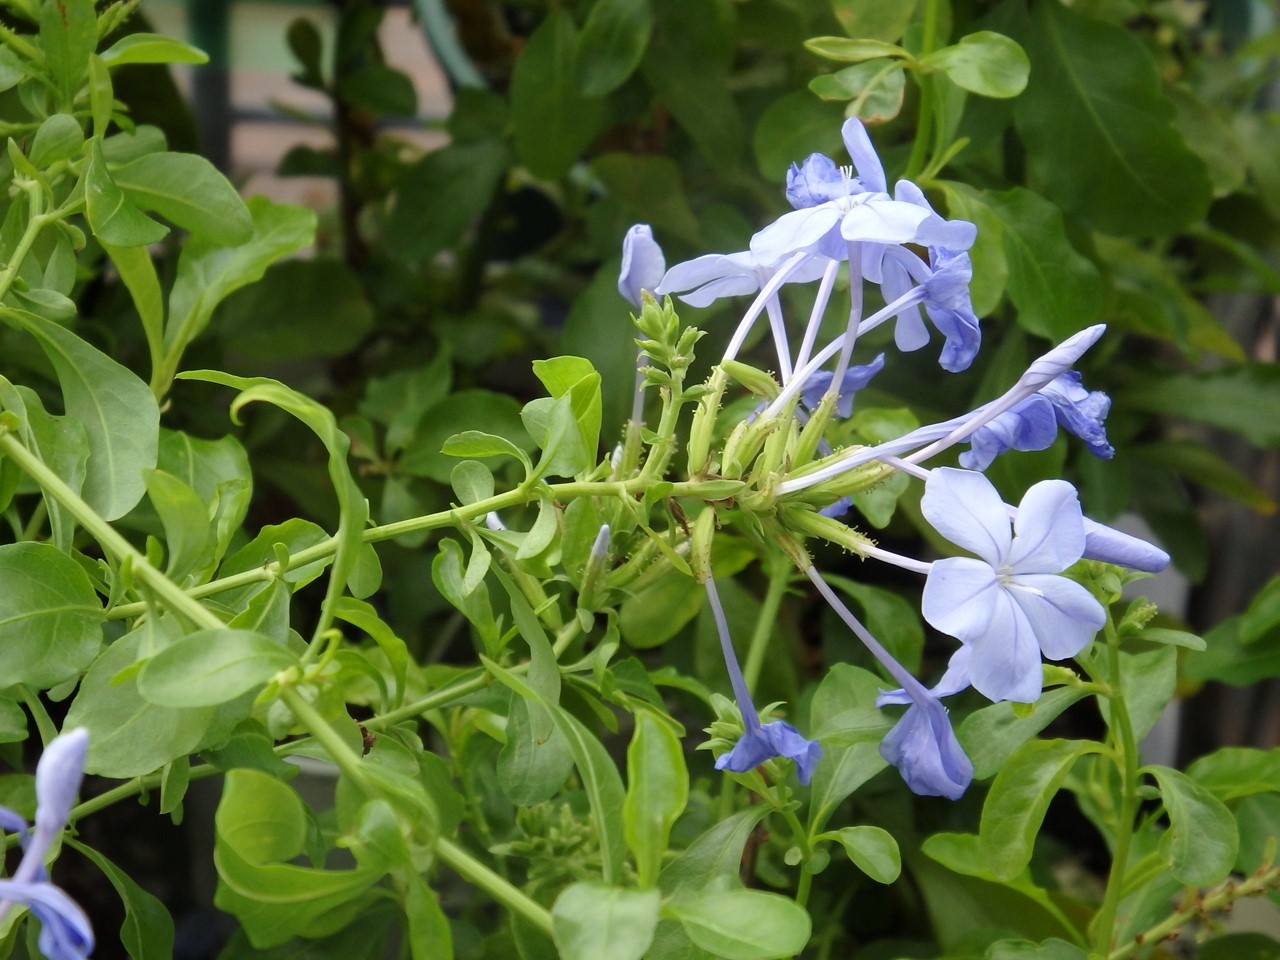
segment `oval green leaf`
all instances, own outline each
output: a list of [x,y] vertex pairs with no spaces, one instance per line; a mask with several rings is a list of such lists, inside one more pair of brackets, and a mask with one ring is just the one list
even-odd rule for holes
[[269,638],[249,631],[224,629],[199,630],[163,650],[144,665],[138,677],[138,690],[146,700],[157,705],[173,707],[194,707],[219,705],[263,685],[277,673],[298,663],[297,657],[287,649]]

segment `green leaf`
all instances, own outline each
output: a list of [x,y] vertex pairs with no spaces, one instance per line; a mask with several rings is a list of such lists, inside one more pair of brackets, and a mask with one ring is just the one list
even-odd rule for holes
[[30,146],[28,157],[32,164],[38,168],[44,168],[62,160],[70,159],[81,151],[84,141],[83,133],[79,121],[67,114],[56,114],[47,118],[38,128]]
[[[682,172],[675,161],[668,157],[611,152],[594,159],[590,167],[608,192],[609,199],[616,203],[619,214],[625,221],[650,223],[661,235],[664,231],[694,244],[699,241],[699,222],[688,201]],[[634,343],[629,343],[630,350],[634,364]],[[615,269],[613,290],[617,290]]]
[[1228,801],[1259,793],[1280,792],[1280,748],[1265,750],[1250,748],[1224,747],[1191,763],[1186,772],[1190,778],[1213,793],[1219,800]]
[[137,247],[157,242],[169,234],[169,228],[145,216],[125,195],[108,170],[99,136],[91,140],[85,174],[86,215],[93,234],[105,243],[119,247]]
[[368,62],[353,71],[341,75],[337,87],[338,96],[343,100],[376,114],[401,117],[413,117],[417,112],[418,105],[416,90],[410,77],[403,72],[376,62]]
[[1246,686],[1271,677],[1280,676],[1280,633],[1246,644],[1242,638],[1246,620],[1241,615],[1227,619],[1205,634],[1206,649],[1201,653],[1188,659],[1185,666],[1186,677],[1193,680],[1215,680],[1235,686]]
[[728,171],[737,164],[744,142],[743,118],[726,84],[734,55],[733,5],[715,0],[690,4],[681,0],[652,0],[657,22],[641,67],[643,76],[706,161],[717,171]]
[[244,630],[215,629],[198,631],[167,647],[146,663],[138,675],[138,690],[146,700],[159,706],[178,707],[216,706],[262,686],[277,673],[298,664],[298,658],[285,647],[270,638]]
[[235,247],[222,246],[205,237],[197,236],[186,244],[179,259],[177,274],[169,299],[169,321],[165,339],[168,350],[179,352],[204,329],[217,305],[234,291],[260,279],[271,264],[313,242],[316,219],[314,212],[301,207],[277,204],[257,195],[245,201],[253,223],[253,235],[247,242]]
[[848,35],[853,38],[871,38],[892,44],[900,39],[911,21],[917,5],[917,0],[898,0],[892,3],[884,3],[877,0],[831,0],[832,11]]
[[[317,922],[356,899],[384,874],[386,865],[375,860],[348,870],[324,870],[288,863],[306,848],[307,816],[301,800],[292,789],[272,777],[256,770],[236,769],[227,773],[216,816],[214,861],[219,879],[214,905],[236,916],[253,945],[260,949],[281,945],[300,933],[318,934]],[[356,848],[358,864],[369,843]]]
[[129,512],[145,493],[143,471],[156,465],[159,411],[154,395],[134,374],[59,325],[30,313],[10,309],[2,313],[5,319],[29,332],[38,340],[59,378],[66,415],[82,424],[90,447],[82,496],[104,520],[114,520]]
[[518,459],[524,466],[527,474],[532,471],[532,463],[524,451],[506,438],[479,431],[469,430],[449,437],[441,447],[441,452],[447,456],[473,458],[484,458],[508,456]]
[[147,154],[112,171],[114,182],[137,208],[159,214],[179,226],[215,245],[232,246],[247,243],[254,234],[254,221],[237,191],[207,159],[196,154],[163,152]]
[[[1266,448],[1280,446],[1280,366],[1273,363],[1251,362],[1226,367],[1203,373],[1171,373],[1152,380],[1144,380],[1140,389],[1117,391],[1116,403],[1133,409],[1181,417],[1238,433],[1255,446]],[[1250,416],[1240,416],[1242,410],[1250,410]]]
[[735,890],[685,895],[672,902],[667,908],[681,923],[692,941],[704,949],[727,960],[778,960],[791,957],[800,952],[808,942],[812,923],[806,910],[787,897],[757,890]]
[[601,407],[600,376],[585,358],[561,356],[543,360],[533,360],[533,371],[556,402],[567,398],[572,422],[562,423],[554,405],[548,423],[547,442],[543,449],[549,451],[557,437],[557,430],[570,431],[574,436],[564,438],[558,456],[552,456],[546,465],[540,464],[540,476],[549,472],[569,476],[594,466],[598,450],[601,421]]
[[1159,766],[1150,766],[1143,769],[1157,780],[1170,824],[1166,842],[1162,842],[1161,848],[1173,876],[1186,885],[1201,887],[1213,885],[1223,880],[1234,867],[1239,847],[1239,834],[1235,821],[1227,807],[1205,787],[1179,771]]
[[805,43],[806,49],[824,58],[840,61],[856,63],[885,57],[907,59],[914,59],[904,48],[882,40],[863,38],[846,38],[826,36],[809,39]]
[[[1119,652],[1121,676],[1118,680],[1124,691],[1133,737],[1140,739],[1148,734],[1173,697],[1176,689],[1179,657],[1176,647],[1162,646],[1137,653]],[[1116,683],[1118,679],[1111,676],[1109,666],[1104,664],[1099,671],[1107,682]],[[1108,700],[1100,699],[1099,708],[1104,718],[1110,718],[1110,705]]]
[[562,9],[550,13],[528,39],[516,60],[511,79],[510,96],[515,148],[517,155],[535,176],[545,179],[556,179],[566,174],[602,127],[605,119],[604,101],[579,94],[577,61],[578,37],[570,12]]
[[564,960],[640,960],[650,945],[658,920],[661,895],[655,890],[630,890],[591,881],[573,884],[561,893],[552,909],[553,930],[556,943]]
[[814,774],[810,818],[811,830],[820,830],[841,803],[864,783],[889,765],[879,753],[879,744],[894,722],[876,706],[876,700],[885,683],[874,674],[849,664],[839,663],[833,665],[819,686],[810,705],[811,735],[822,743],[824,755]]
[[1001,220],[986,202],[984,194],[965,184],[939,180],[939,186],[945,193],[949,212],[952,217],[967,220],[977,225],[977,238],[969,252],[973,263],[973,277],[970,287],[973,308],[977,317],[985,317],[996,309],[1003,296],[1009,273],[1005,252]]
[[373,639],[386,658],[392,671],[395,685],[394,702],[402,701],[410,655],[405,642],[378,616],[374,606],[352,597],[341,597],[333,608],[335,617],[353,625]]
[[191,371],[179,376],[185,379],[197,379],[229,386],[241,391],[231,407],[233,420],[245,405],[258,401],[270,403],[298,419],[314,432],[328,453],[328,477],[338,499],[339,521],[329,581],[315,633],[318,637],[329,627],[334,606],[351,580],[363,544],[362,533],[368,518],[368,503],[350,471],[347,458],[351,440],[338,427],[332,412],[315,401],[270,378],[241,378],[213,371]]
[[1280,942],[1264,933],[1258,932],[1236,932],[1220,936],[1216,936],[1198,947],[1198,960],[1271,960],[1280,955]]
[[68,838],[63,841],[94,863],[115,889],[124,907],[125,917],[119,933],[121,944],[133,960],[169,960],[172,956],[174,933],[173,921],[162,902],[142,888],[100,852],[72,838]]
[[1103,289],[1100,275],[1094,264],[1076,251],[1067,238],[1061,212],[1055,206],[1029,190],[1017,187],[998,193],[986,193],[984,200],[1002,224],[1005,256],[1008,267],[1007,293],[1018,311],[1018,324],[1030,332],[1057,342],[1093,323],[1100,313],[1103,302]]
[[474,585],[472,589],[467,589],[463,568],[462,551],[457,542],[447,538],[441,541],[439,550],[432,564],[432,580],[439,593],[468,619],[480,634],[486,652],[491,656],[499,656],[503,647],[501,633],[496,623],[487,588],[483,582]]
[[[118,675],[151,651],[144,652],[144,645],[153,643],[151,624],[145,624],[110,645],[92,665],[82,681],[68,712],[66,722],[67,727],[85,726],[90,732],[85,771],[121,780],[148,774],[176,758],[189,755],[201,742],[215,717],[214,708],[164,708],[143,699],[137,691],[136,676],[128,676],[117,682]],[[166,619],[164,630],[175,626]]]
[[456,246],[469,228],[490,204],[512,160],[504,139],[492,137],[448,145],[430,152],[397,179],[394,204],[386,226],[387,248],[397,256],[412,260],[426,260],[443,250]]
[[0,91],[6,91],[16,86],[22,79],[28,75],[29,69],[24,61],[19,58],[14,52],[7,47],[0,47]]
[[103,608],[86,573],[78,563],[52,545],[32,541],[0,546],[0,671],[8,684],[23,683],[42,690],[78,676],[93,661],[102,643]]
[[492,473],[481,462],[474,460],[464,460],[457,464],[451,474],[451,484],[462,505],[469,505],[492,497],[494,492],[494,479]]
[[214,563],[215,540],[210,525],[209,508],[194,490],[177,478],[161,470],[145,471],[147,491],[152,504],[161,518],[165,531],[165,544],[168,557],[165,575],[181,585],[190,574],[204,571]]
[[673,569],[624,599],[620,608],[619,627],[622,635],[628,644],[638,649],[649,649],[667,642],[698,613],[702,606],[704,592],[697,582]]
[[1051,938],[1040,945],[1026,940],[1002,940],[990,945],[982,960],[1087,960],[1087,954],[1079,947],[1061,939]]
[[121,38],[101,53],[101,60],[111,67],[142,63],[153,64],[181,63],[200,64],[208,63],[209,57],[204,52],[175,38],[151,33],[134,33]]
[[52,79],[59,106],[69,110],[85,76],[89,59],[96,47],[98,38],[98,26],[93,0],[46,0],[41,4],[39,23],[40,46],[44,53],[44,63]]
[[1161,91],[1157,66],[1140,38],[1120,26],[1087,16],[1056,2],[1035,4],[1025,45],[1034,67],[1026,92],[1015,104],[1015,120],[1037,182],[1067,212],[1089,220],[1103,232],[1131,236],[1168,235],[1205,217],[1211,197],[1211,185],[1203,162],[1187,148],[1172,125],[1175,109]]
[[1034,740],[1025,744],[1012,755],[994,780],[983,807],[979,835],[987,872],[994,878],[1006,881],[1014,880],[1030,863],[1033,845],[1049,805],[1080,756],[1103,750],[1102,745],[1088,741]]
[[775,182],[782,182],[790,165],[814,152],[830,156],[835,154],[842,148],[839,131],[843,117],[840,107],[819,101],[803,91],[793,91],[778,98],[765,110],[755,128],[753,146],[757,166],[763,176]]
[[1276,501],[1251,478],[1205,444],[1190,440],[1169,439],[1129,446],[1127,453],[1146,463],[1171,469],[1197,484],[1236,500],[1259,513],[1274,513],[1277,509]]
[[952,82],[966,90],[991,98],[1009,98],[1017,96],[1025,89],[1030,71],[1030,65],[1027,55],[1016,41],[1004,35],[990,31],[981,31],[962,38],[958,43],[933,52],[921,60],[926,66],[943,71]]
[[762,804],[737,813],[717,823],[700,836],[686,849],[666,864],[659,875],[658,884],[664,894],[675,894],[687,887],[706,888],[716,876],[737,875],[741,867],[743,852],[747,841],[760,821],[769,811]]
[[1256,642],[1271,634],[1280,624],[1280,574],[1267,582],[1251,600],[1242,617],[1243,621],[1241,635],[1242,642],[1249,644]]
[[1141,632],[1141,639],[1151,642],[1183,647],[1195,651],[1202,651],[1206,649],[1207,645],[1204,639],[1196,635],[1183,631],[1161,628],[1148,627]]
[[481,426],[488,432],[504,437],[516,445],[532,446],[520,420],[520,406],[512,397],[485,390],[460,390],[428,406],[414,435],[406,439],[403,451],[396,464],[397,473],[413,476],[422,476],[447,485],[457,460],[441,451],[444,441],[455,434],[460,427]]
[[876,882],[886,884],[894,882],[901,873],[901,857],[897,843],[893,836],[881,828],[872,826],[856,826],[842,828],[821,837],[837,840],[844,848],[851,861]]
[[164,329],[164,300],[155,265],[148,250],[143,246],[116,246],[99,239],[104,251],[111,259],[121,280],[129,292],[140,318],[151,356],[153,369],[160,364],[163,351]]
[[924,629],[915,606],[893,591],[860,583],[843,577],[828,577],[829,582],[857,604],[861,608],[867,628],[907,670],[919,670],[924,642]]
[[206,520],[214,539],[214,557],[221,560],[247,513],[252,493],[252,474],[247,454],[235,437],[230,435],[214,440],[197,438],[181,432],[161,428],[157,466],[193,490],[205,506]]
[[438,898],[417,872],[410,872],[405,892],[404,910],[408,928],[408,943],[412,960],[453,960],[453,938],[449,920],[442,909]]
[[656,883],[666,850],[671,828],[684,809],[688,799],[688,776],[680,742],[668,724],[657,719],[646,710],[636,714],[636,726],[628,751],[628,786],[623,812],[624,835],[637,867],[640,888],[649,888]]
[[[89,451],[86,433],[80,423],[71,417],[54,417],[45,411],[38,395],[26,387],[15,387],[0,376],[0,405],[17,415],[21,420],[20,432],[24,444],[76,494],[81,494],[86,473]],[[44,500],[49,516],[50,536],[54,545],[64,552],[71,553],[77,521],[68,509],[51,496]]]
[[604,96],[621,86],[634,72],[643,57],[653,25],[653,13],[650,0],[600,0],[591,7],[578,40],[577,50],[578,88],[583,95],[590,97]]
[[565,736],[554,726],[549,733],[535,734],[532,715],[539,705],[516,695],[511,702],[505,730],[506,741],[498,757],[497,772],[498,783],[507,799],[518,806],[532,806],[549,800],[564,784],[574,765],[574,758]]
[[965,717],[957,732],[957,738],[974,766],[974,778],[980,780],[993,776],[1019,747],[1043,730],[1069,707],[1088,695],[1088,691],[1079,686],[1065,686],[1045,691],[1029,711],[1015,710],[1012,703],[1005,701],[986,706]]

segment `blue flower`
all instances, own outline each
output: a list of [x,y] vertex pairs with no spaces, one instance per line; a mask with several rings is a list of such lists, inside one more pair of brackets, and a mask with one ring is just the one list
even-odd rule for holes
[[618,283],[619,291],[638,311],[641,307],[641,290],[647,290],[654,293],[665,272],[665,260],[662,250],[653,238],[650,226],[646,224],[636,224],[629,229],[624,237],[621,268]]
[[[866,387],[872,379],[884,366],[884,354],[879,354],[870,364],[850,366],[843,375],[836,411],[839,417],[846,418],[851,417],[853,400],[857,391]],[[810,409],[816,409],[831,385],[834,375],[832,371],[820,371],[807,378],[801,392],[802,401]]]
[[848,243],[863,241],[878,244],[916,243],[964,250],[971,246],[977,229],[970,223],[945,221],[930,209],[905,199],[889,199],[883,169],[861,121],[851,117],[842,128],[843,139],[857,171],[839,167],[824,155],[811,155],[801,167],[793,167],[788,176],[787,198],[796,208],[753,236],[750,249],[759,263],[773,265],[800,251],[838,260],[848,259]]
[[1083,440],[1091,451],[1101,458],[1108,459],[1114,455],[1114,449],[1107,439],[1104,422],[1110,407],[1110,398],[1102,392],[1085,390],[1080,384],[1080,375],[1074,371],[1067,371],[1044,386],[1040,390],[974,431],[969,440],[973,448],[960,456],[961,466],[973,470],[985,470],[996,457],[1008,450],[1031,451],[1046,449],[1056,439],[1059,426]]
[[799,782],[807,786],[823,753],[820,743],[805,738],[791,725],[779,720],[762,725],[752,701],[734,651],[722,605],[713,579],[709,577],[704,584],[719,636],[726,667],[744,725],[744,732],[732,749],[716,758],[715,768],[744,774],[775,756],[795,761]]
[[[716,759],[715,768],[740,773],[748,772],[768,760],[778,756],[795,761],[798,781],[804,786],[809,783],[823,752],[818,742],[804,738],[794,727],[782,720],[761,724],[754,713],[743,712],[746,730],[733,748]],[[755,717],[754,724],[749,718]]]
[[38,947],[49,960],[82,960],[92,952],[94,945],[92,929],[84,912],[67,894],[50,882],[43,861],[45,854],[65,828],[80,785],[88,742],[88,731],[82,727],[59,735],[49,743],[37,766],[35,781],[37,804],[34,831],[28,837],[26,822],[12,811],[0,807],[0,826],[22,834],[23,857],[12,878],[0,880],[0,917],[13,902],[26,905],[41,923]]
[[880,751],[882,757],[897,768],[912,791],[921,796],[941,796],[954,800],[962,796],[974,776],[973,764],[960,746],[940,698],[957,693],[970,685],[969,672],[970,647],[961,647],[952,657],[946,672],[934,688],[923,691],[918,683],[910,690],[904,688],[883,692],[877,699],[877,706],[907,703],[908,709],[881,742]]
[[1172,559],[1168,553],[1146,541],[1092,520],[1086,517],[1084,521],[1085,541],[1083,556],[1088,559],[1115,564],[1150,573],[1157,573],[1167,568]]
[[1011,532],[1008,509],[988,479],[974,471],[939,468],[931,472],[920,508],[930,524],[952,542],[975,554],[977,558],[948,558],[932,563],[923,593],[922,611],[927,622],[972,648],[968,674],[972,685],[991,700],[1035,701],[1041,693],[1041,654],[1054,661],[1080,653],[1105,621],[1104,609],[1085,587],[1058,574],[1082,557],[1086,543],[1085,527],[1075,489],[1064,480],[1043,481],[1032,486],[1022,500]]
[[1110,407],[1110,397],[1099,391],[1087,391],[1081,384],[1081,374],[1072,370],[1061,375],[1041,389],[1040,393],[1051,402],[1059,425],[1082,440],[1093,454],[1103,459],[1111,459],[1115,452],[1106,435],[1104,423]]
[[967,470],[983,471],[1001,454],[1009,450],[1036,451],[1048,448],[1057,437],[1058,427],[1052,403],[1038,392],[975,430],[968,440],[972,448],[959,456],[959,463]]

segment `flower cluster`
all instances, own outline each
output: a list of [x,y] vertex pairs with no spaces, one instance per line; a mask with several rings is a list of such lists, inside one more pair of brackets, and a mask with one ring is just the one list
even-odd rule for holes
[[25,820],[13,811],[0,807],[0,828],[19,834],[23,852],[22,860],[10,879],[0,879],[0,917],[14,904],[26,905],[41,923],[38,948],[50,960],[82,960],[93,951],[94,939],[89,920],[80,907],[62,890],[51,882],[44,864],[44,858],[67,824],[81,782],[88,743],[88,731],[82,727],[59,735],[49,743],[37,765],[35,784],[37,803],[34,831],[30,830]]
[[[1004,395],[958,418],[930,424],[883,444],[832,451],[824,439],[789,451],[770,479],[769,496],[834,518],[845,511],[849,480],[870,466],[903,472],[924,482],[922,514],[941,536],[973,555],[925,562],[884,551],[853,531],[836,541],[924,576],[922,612],[927,623],[960,642],[941,681],[928,689],[895,660],[846,607],[802,551],[792,554],[817,590],[901,687],[881,694],[878,704],[908,707],[881,745],[881,752],[917,794],[959,798],[974,772],[956,738],[941,699],[970,687],[994,701],[1034,702],[1041,694],[1042,658],[1061,660],[1081,654],[1106,620],[1102,606],[1085,587],[1062,574],[1083,557],[1155,573],[1170,561],[1164,551],[1083,517],[1075,489],[1063,479],[1036,483],[1016,508],[1005,503],[981,471],[1007,450],[1044,450],[1063,427],[1101,458],[1113,455],[1104,427],[1110,399],[1085,388],[1072,366],[1103,332],[1101,324],[1082,331],[1038,358]],[[901,179],[890,194],[882,165],[862,123],[854,118],[841,129],[851,167],[816,153],[788,172],[786,196],[793,209],[755,234],[747,251],[703,256],[668,268],[647,226],[633,227],[626,239],[619,289],[636,305],[643,289],[702,307],[722,297],[755,295],[725,350],[721,368],[734,359],[759,316],[767,315],[781,384],[748,421],[759,425],[761,438],[785,421],[799,426],[851,415],[853,398],[884,366],[883,354],[860,366],[851,362],[859,335],[892,320],[897,349],[915,351],[930,343],[930,324],[943,339],[937,362],[950,373],[967,370],[981,347],[981,331],[969,295],[975,224],[940,217],[917,185]],[[716,767],[742,773],[775,756],[794,760],[801,783],[807,783],[823,751],[783,721],[761,723],[736,661],[710,572],[704,580],[745,730],[734,746],[719,756]],[[778,294],[783,284],[820,282],[798,349],[793,351]],[[844,333],[818,350],[816,341],[840,270],[847,270],[851,307]],[[922,463],[960,442],[970,445],[959,457],[963,469],[924,467]],[[709,473],[741,466],[725,449],[724,463],[691,463],[691,470]],[[872,313],[863,310],[867,284],[876,286],[885,305]]]

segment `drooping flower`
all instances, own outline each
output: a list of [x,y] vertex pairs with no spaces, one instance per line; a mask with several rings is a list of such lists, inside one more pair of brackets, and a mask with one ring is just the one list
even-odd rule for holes
[[[845,372],[839,392],[836,410],[838,416],[846,419],[851,416],[853,400],[856,392],[866,387],[874,376],[884,367],[884,354],[879,354],[870,364],[850,366]],[[834,376],[831,371],[819,371],[806,379],[801,392],[802,402],[810,409],[816,409],[831,386]]]
[[940,467],[930,473],[921,507],[930,524],[952,542],[975,554],[977,558],[948,558],[932,563],[923,593],[922,611],[927,622],[972,648],[968,677],[973,686],[990,699],[1034,702],[1041,693],[1041,654],[1054,661],[1080,653],[1106,621],[1103,608],[1084,586],[1058,575],[1084,555],[1085,527],[1075,489],[1064,480],[1043,481],[1032,486],[1022,500],[1011,528],[1008,510],[993,486],[981,473]]
[[1102,392],[1085,390],[1081,385],[1079,372],[1067,371],[1013,407],[979,428],[970,436],[971,450],[961,455],[960,462],[966,469],[985,470],[996,457],[1008,450],[1031,451],[1046,449],[1056,439],[1059,426],[1083,440],[1091,452],[1104,459],[1114,456],[1114,449],[1107,439],[1104,422],[1110,406],[1110,398]]
[[972,779],[974,770],[971,762],[959,744],[939,697],[962,689],[969,684],[960,674],[966,672],[962,660],[954,676],[951,669],[933,691],[925,688],[868,632],[812,565],[806,572],[824,598],[873,655],[902,686],[900,690],[881,694],[876,704],[909,703],[909,708],[881,742],[880,751],[883,758],[897,768],[910,789],[921,796],[941,796],[954,800],[962,796]]
[[720,755],[715,762],[715,769],[744,773],[775,757],[790,759],[795,763],[799,782],[803,785],[809,784],[823,750],[818,742],[806,739],[791,725],[781,720],[762,724],[752,701],[734,651],[725,616],[713,579],[708,576],[705,587],[719,636],[727,670],[744,725],[744,732],[731,750]]
[[[696,307],[705,307],[719,298],[753,294],[760,290],[777,271],[759,262],[749,250],[728,254],[709,254],[675,265],[666,272],[655,291],[659,295],[673,294],[684,302]],[[805,260],[785,281],[806,283],[821,277],[829,261],[819,256]]]
[[0,917],[16,902],[26,905],[40,922],[39,949],[50,960],[82,960],[92,952],[94,945],[92,929],[85,913],[68,895],[49,880],[43,861],[46,853],[65,827],[80,786],[88,741],[86,728],[77,728],[59,736],[49,743],[37,766],[35,784],[37,803],[34,830],[28,838],[26,822],[12,811],[0,807],[0,826],[22,833],[23,858],[11,878],[0,880]]
[[631,227],[623,237],[622,260],[618,283],[619,292],[638,311],[641,307],[641,290],[655,291],[665,272],[665,259],[661,248],[653,238],[652,231],[648,224],[636,224]]

